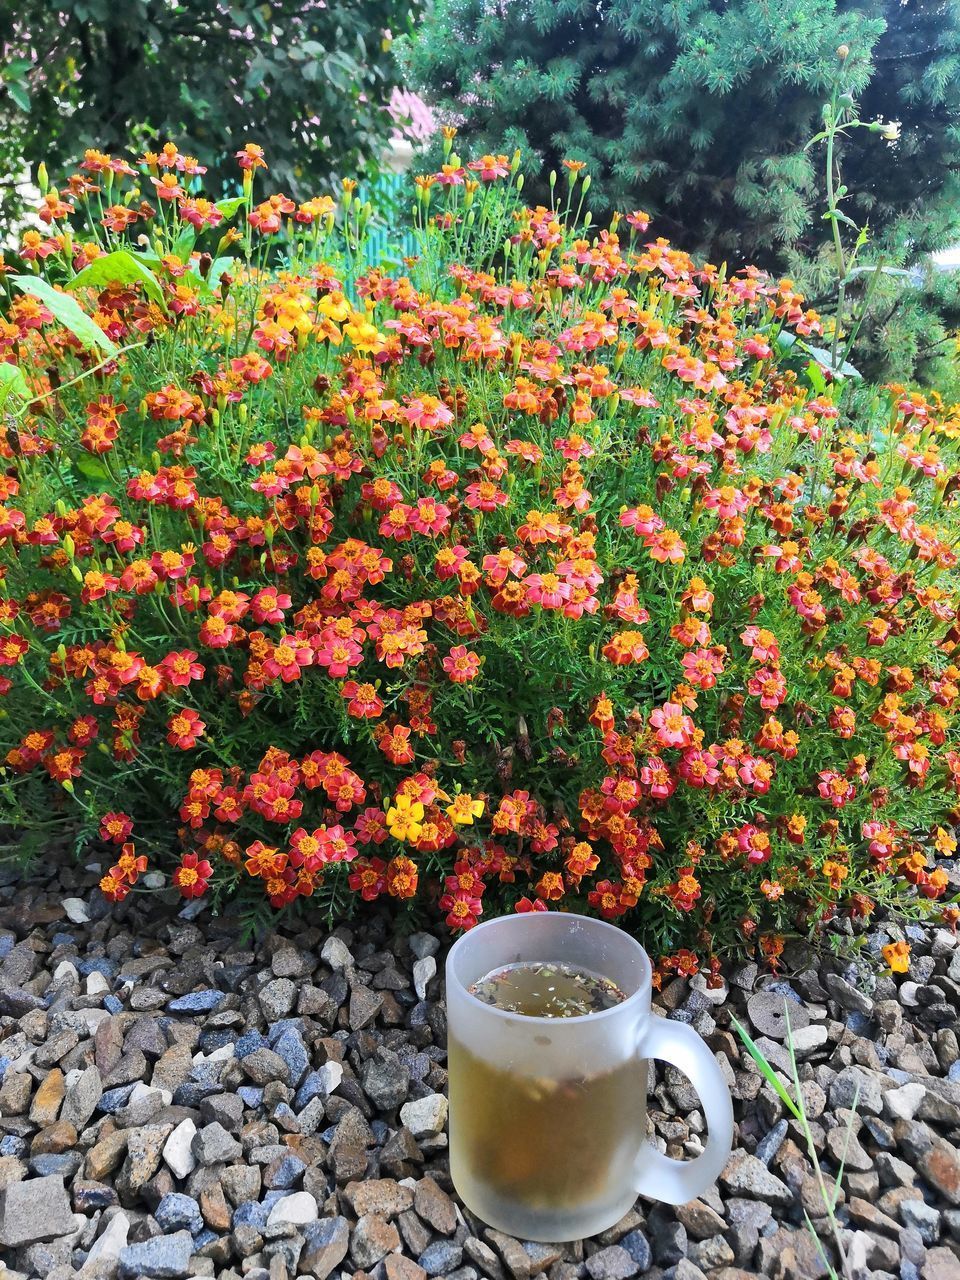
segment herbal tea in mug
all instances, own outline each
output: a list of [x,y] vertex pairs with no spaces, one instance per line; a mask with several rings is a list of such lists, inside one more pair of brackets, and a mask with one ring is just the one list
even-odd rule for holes
[[[687,1026],[651,1016],[649,962],[643,949],[623,932],[602,922],[564,913],[506,917],[477,927],[453,946],[447,964],[451,1174],[457,1190],[469,1208],[487,1223],[522,1239],[563,1240],[596,1234],[617,1222],[639,1193],[676,1203],[694,1198],[718,1175],[729,1154],[733,1111],[719,1068],[703,1041]],[[692,1162],[671,1161],[646,1143],[647,1058],[662,1057],[683,1069],[699,1091],[710,1131],[706,1152]]]

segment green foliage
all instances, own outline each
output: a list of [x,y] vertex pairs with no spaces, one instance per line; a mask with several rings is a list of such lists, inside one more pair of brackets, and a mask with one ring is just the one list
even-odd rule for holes
[[146,149],[173,138],[185,153],[203,154],[222,182],[230,153],[252,139],[268,147],[276,187],[301,196],[334,173],[351,173],[376,164],[392,124],[384,107],[397,80],[389,33],[405,29],[418,0],[338,0],[334,5],[298,0],[231,0],[230,5],[201,0],[28,0],[14,5],[4,0],[0,24],[7,63],[0,75],[0,164],[10,179],[0,195],[0,217],[9,222],[19,211],[20,195],[12,183],[26,163],[33,172],[41,160],[56,171],[79,160],[85,148],[116,149],[134,137]]

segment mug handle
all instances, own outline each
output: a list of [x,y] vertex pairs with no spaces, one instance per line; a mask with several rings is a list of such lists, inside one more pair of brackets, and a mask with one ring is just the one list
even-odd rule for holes
[[698,1094],[708,1129],[706,1147],[700,1155],[690,1160],[679,1160],[667,1157],[646,1141],[638,1155],[634,1173],[635,1190],[641,1195],[670,1204],[684,1204],[700,1195],[716,1180],[728,1161],[733,1141],[733,1109],[729,1089],[714,1056],[700,1035],[690,1025],[650,1014],[641,1023],[635,1052],[640,1059],[660,1059],[681,1070],[688,1078]]

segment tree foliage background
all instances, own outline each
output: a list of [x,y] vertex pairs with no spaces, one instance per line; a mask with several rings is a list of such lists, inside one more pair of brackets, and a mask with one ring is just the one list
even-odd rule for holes
[[[869,222],[873,239],[918,251],[940,248],[960,235],[960,0],[659,0],[436,0],[403,52],[409,83],[435,105],[443,121],[459,125],[464,148],[500,151],[519,146],[548,171],[566,157],[587,160],[595,185],[589,197],[595,209],[645,207],[654,217],[654,230],[712,259],[784,265],[789,250],[813,251],[824,236],[815,205],[820,187],[817,155],[803,150],[838,74],[861,102],[862,116],[904,122],[895,156],[878,135],[860,136],[842,159],[857,222]],[[836,50],[844,44],[850,52],[840,67]]]
[[314,193],[331,174],[352,174],[376,163],[392,125],[384,107],[399,76],[389,37],[407,29],[416,0],[101,0],[0,0],[0,180],[0,215],[7,223],[19,213],[16,181],[43,160],[53,175],[75,164],[88,146],[110,151],[175,139],[183,152],[215,158],[209,188],[216,191],[224,175],[237,178],[228,157],[248,140],[259,141],[267,151],[274,186],[300,197]]
[[713,262],[752,263],[792,275],[816,305],[828,312],[837,292],[824,213],[823,151],[805,145],[819,129],[823,104],[838,87],[855,97],[861,118],[902,122],[901,138],[892,146],[878,134],[860,130],[839,151],[847,214],[870,234],[864,261],[883,261],[890,272],[873,292],[858,342],[858,362],[871,379],[918,379],[958,396],[957,351],[960,299],[957,276],[945,277],[931,268],[927,254],[960,242],[960,0],[638,0],[433,0],[415,34],[397,44],[408,84],[431,104],[442,123],[456,124],[464,152],[523,150],[529,171],[543,174],[526,188],[530,200],[549,201],[548,175],[566,157],[585,161],[593,179],[588,201],[599,220],[613,209],[645,208],[652,216],[652,231]]

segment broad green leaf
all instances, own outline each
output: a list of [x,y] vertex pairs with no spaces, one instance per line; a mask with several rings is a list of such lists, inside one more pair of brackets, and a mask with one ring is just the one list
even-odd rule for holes
[[[201,277],[197,271],[191,269],[184,272],[178,279],[180,283],[187,285],[206,297],[211,296],[214,270],[219,263],[219,272],[229,269],[228,264],[236,264],[238,260],[230,257],[215,259],[207,280]],[[156,255],[136,252],[133,256],[146,267],[153,268],[159,268],[160,260]]]
[[796,342],[798,337],[794,333],[788,330],[781,330],[778,334],[776,340],[778,347],[782,350],[790,349]]
[[114,251],[95,260],[77,274],[68,286],[73,290],[84,286],[103,287],[112,283],[127,284],[140,283],[147,294],[161,309],[167,310],[161,285],[152,271],[131,252],[122,249]]
[[38,298],[49,310],[60,324],[86,345],[99,348],[111,356],[116,354],[118,348],[71,296],[58,291],[42,278],[24,275],[11,276],[11,282],[23,292]]
[[207,283],[211,289],[216,289],[219,285],[221,276],[226,272],[234,272],[241,263],[236,257],[224,256],[215,259],[211,266],[207,276]]
[[85,452],[78,455],[73,462],[73,467],[87,479],[99,481],[105,481],[110,479],[110,472],[102,461],[94,455]]
[[804,348],[808,354],[812,356],[819,365],[826,369],[831,370],[835,377],[851,377],[859,379],[863,375],[853,366],[844,360],[839,369],[833,371],[832,364],[832,353],[827,349],[804,344]]
[[814,390],[819,394],[823,394],[826,390],[826,383],[820,366],[817,362],[812,360],[808,364],[806,372],[809,380]]
[[215,206],[226,220],[232,219],[245,202],[245,197],[241,196],[222,200],[216,202]]
[[182,229],[173,246],[173,252],[183,263],[187,263],[194,248],[197,237],[197,230],[188,224]]
[[22,400],[29,400],[31,393],[21,370],[17,365],[4,362],[0,364],[0,407],[12,395]]
[[6,86],[7,91],[15,104],[22,112],[29,112],[31,106],[29,93],[23,85],[17,82],[9,82]]
[[764,1056],[740,1022],[732,1016],[732,1022],[737,1033],[764,1077],[770,1085],[776,1092],[795,1119],[801,1120],[801,1112],[771,1065]]

